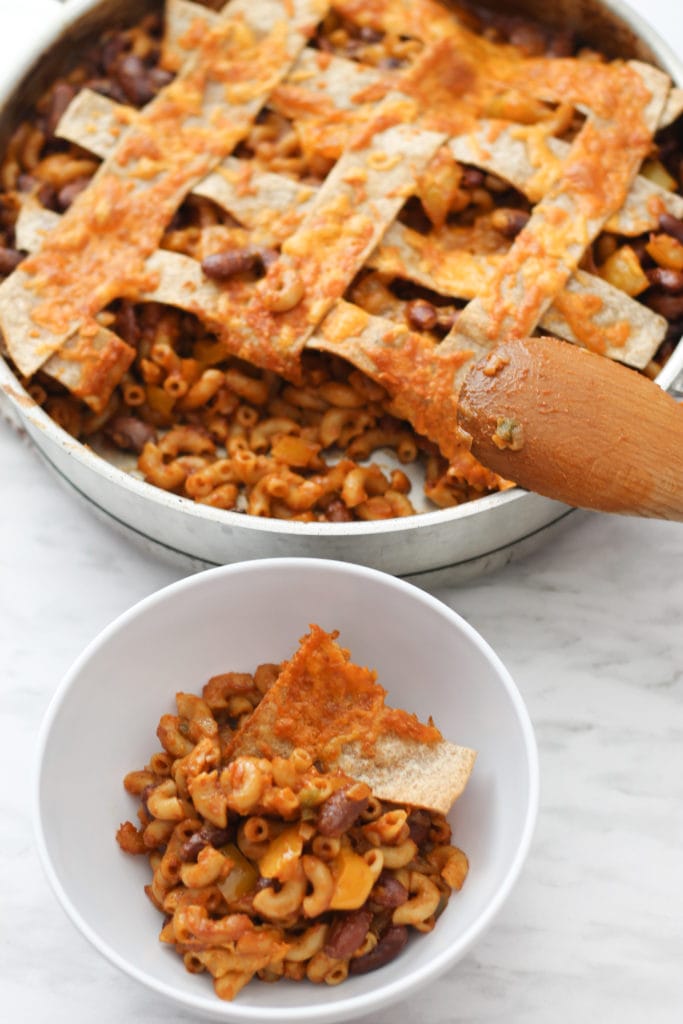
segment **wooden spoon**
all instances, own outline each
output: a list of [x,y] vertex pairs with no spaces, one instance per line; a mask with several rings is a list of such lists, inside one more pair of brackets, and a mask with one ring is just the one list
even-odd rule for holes
[[608,512],[683,521],[683,407],[649,379],[613,361],[570,344],[549,338],[529,338],[502,342],[485,358],[473,365],[460,389],[458,412],[459,425],[472,439],[472,452],[486,466],[523,487],[574,506]]

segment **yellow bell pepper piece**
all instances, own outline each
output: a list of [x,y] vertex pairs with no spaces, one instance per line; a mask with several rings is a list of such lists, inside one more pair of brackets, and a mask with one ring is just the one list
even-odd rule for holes
[[299,824],[287,828],[271,841],[267,850],[258,862],[260,874],[267,878],[275,878],[282,882],[290,880],[295,874],[303,849],[304,840],[300,832]]
[[228,905],[253,890],[258,879],[258,874],[253,866],[235,845],[231,843],[221,848],[222,853],[233,862],[233,866],[225,879],[216,883]]
[[335,887],[329,909],[342,910],[350,910],[360,908],[367,899],[375,881],[375,875],[365,860],[348,846],[342,846],[339,852],[329,865],[335,883]]

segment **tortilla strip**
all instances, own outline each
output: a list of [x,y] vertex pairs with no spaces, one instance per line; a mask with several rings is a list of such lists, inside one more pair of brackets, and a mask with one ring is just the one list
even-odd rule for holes
[[[513,185],[532,202],[538,202],[562,172],[562,166],[570,151],[570,144],[547,134],[546,125],[515,125],[507,122],[489,120],[480,122],[476,131],[452,138],[447,145],[457,160],[494,174]],[[633,237],[657,228],[660,213],[665,211],[679,219],[683,219],[683,198],[640,175],[635,179],[620,210],[609,218],[604,229],[615,233]]]
[[[491,348],[501,337],[524,337],[532,334],[544,313],[574,273],[585,250],[614,212],[620,208],[642,161],[646,155],[668,91],[668,79],[650,68],[640,89],[634,91],[630,116],[613,110],[610,118],[590,115],[572,145],[559,177],[549,192],[535,207],[530,218],[501,262],[486,292],[470,302],[443,344],[460,350],[473,341],[480,351]],[[631,66],[620,68],[630,76],[638,73]],[[596,180],[601,180],[601,193],[596,195]],[[611,168],[609,176],[602,169]]]
[[310,634],[302,639],[296,654],[285,664],[278,678],[233,738],[226,755],[231,759],[241,756],[288,756],[296,746],[304,748],[329,771],[339,770],[351,778],[368,784],[376,798],[447,814],[469,780],[476,756],[473,750],[447,742],[433,726],[421,726],[413,714],[385,706],[386,691],[376,682],[376,673],[351,663],[348,652],[335,643],[336,634],[329,634],[312,625]]
[[448,460],[453,475],[482,492],[492,489],[505,489],[509,483],[480,464],[471,453],[457,427],[457,385],[462,366],[467,365],[472,355],[472,346],[455,351],[419,333],[410,331],[407,326],[373,315],[347,301],[338,301],[307,345],[337,355],[347,360],[385,387],[392,399],[392,411],[397,417],[407,419],[419,433],[433,441]]
[[312,206],[317,190],[314,186],[303,185],[288,177],[258,169],[253,162],[229,157],[213,172],[200,181],[192,193],[210,199],[250,230],[258,231],[262,238],[268,238],[273,246],[280,243],[299,228]]
[[[599,277],[577,269],[540,318],[539,324],[545,331],[642,370],[650,362],[666,334],[668,324],[665,319]],[[492,279],[503,258],[500,254],[479,255],[462,250],[447,249],[429,236],[424,236],[396,222],[389,228],[381,244],[369,258],[368,265],[383,274],[412,281],[446,297],[473,300]]]
[[[291,0],[232,1],[229,14],[211,31],[197,32],[196,48],[177,77],[147,105],[127,128],[87,189],[81,192],[42,247],[0,286],[0,325],[13,358],[23,374],[32,374],[80,327],[91,330],[94,314],[118,296],[136,294],[150,284],[145,278],[145,260],[158,246],[161,237],[184,195],[231,151],[248,130],[275,83],[285,74],[306,42],[295,26],[301,18],[288,19]],[[296,0],[298,7],[310,18],[311,2]],[[247,61],[251,70],[247,80],[239,73]],[[272,26],[266,35],[258,35],[266,20]]]
[[[396,124],[358,139],[358,145],[345,153],[319,189],[300,227],[284,241],[280,257],[269,269],[267,275],[256,286],[230,280],[214,291],[194,281],[197,271],[185,262],[190,278],[185,284],[177,279],[175,304],[196,313],[226,340],[234,354],[295,380],[300,376],[299,357],[305,343],[337,298],[341,297],[413,189],[416,178],[444,138],[438,134],[421,131],[408,124]],[[301,293],[300,300],[280,313],[272,308],[267,290],[280,280],[291,280]],[[167,302],[169,276],[165,282],[142,293],[143,298]],[[391,103],[378,111],[377,124],[379,128],[394,109]],[[158,254],[146,267],[159,266],[170,254]],[[212,311],[207,321],[206,295],[212,298]]]
[[670,91],[663,111],[658,126],[660,128],[668,127],[683,114],[683,88],[674,87]]
[[[552,136],[553,121],[528,126],[495,119],[483,119],[471,130],[452,137],[447,144],[455,159],[495,174],[515,187],[533,202],[539,201],[557,178],[570,149],[570,144]],[[379,73],[334,56],[320,68],[318,51],[305,49],[284,84],[273,91],[268,104],[286,115],[305,115],[298,129],[307,136],[305,110],[301,101],[294,103],[289,83],[295,80],[298,67],[301,77],[295,93],[312,96],[307,105],[323,104],[309,129],[311,136],[320,130],[334,136],[335,157],[341,149],[344,139],[336,112],[348,109],[359,96],[358,91],[374,80],[379,81]],[[57,126],[56,134],[103,158],[107,157],[115,145],[125,118],[134,119],[135,111],[85,88],[72,101]],[[665,211],[683,220],[683,198],[639,175],[634,180],[623,205],[605,224],[605,230],[632,237],[657,228],[660,213]],[[218,170],[210,174],[194,188],[195,193],[210,198],[248,225],[236,204],[234,192],[227,190],[221,179],[223,170],[228,170],[228,181],[237,162],[229,157]],[[274,174],[270,183],[277,210],[277,191],[282,193],[282,212],[288,197],[285,182],[290,186],[293,203],[297,201],[293,181]],[[242,196],[245,216],[253,217],[261,200],[268,201],[267,181],[257,184],[254,177],[253,205],[247,210],[246,194]],[[318,137],[315,149],[327,148]]]
[[[555,306],[542,317],[540,326],[564,339],[581,343],[612,358],[640,368],[647,365],[666,333],[666,320],[599,279],[577,270],[567,287],[574,294],[586,293],[586,303],[572,306],[571,325]],[[250,229],[259,231],[261,240],[278,245],[302,224],[315,195],[314,187],[302,186],[286,176],[258,170],[253,163],[229,157],[195,187],[194,193],[211,199]],[[468,299],[474,298],[491,275],[496,259],[441,248],[432,239],[392,222],[379,246],[369,258],[369,265],[379,270],[423,285],[442,295]],[[77,96],[60,122],[60,135],[63,123],[70,139],[87,149],[90,143],[83,130],[90,116],[88,101],[75,110]],[[98,95],[93,104],[98,110],[98,124],[106,124],[106,106],[115,110],[116,104]],[[487,125],[497,145],[505,131],[512,131],[508,125],[500,132],[498,123],[492,122]],[[455,153],[463,138],[468,145],[471,135],[448,143]],[[629,195],[633,196],[641,181],[647,190],[650,183],[638,178]],[[632,324],[630,332],[625,332],[623,325],[627,321]],[[525,126],[517,126],[520,132],[529,131]],[[680,204],[683,215],[683,200],[673,196]],[[507,143],[502,143],[501,152],[507,149]],[[652,184],[649,195],[658,188]]]
[[62,115],[55,129],[56,136],[77,145],[102,159],[110,157],[126,124],[134,124],[139,112],[133,107],[119,103],[87,87],[80,90],[73,98]]
[[[642,369],[649,363],[666,333],[667,323],[665,319],[596,276],[577,270],[540,320],[540,327],[566,340],[583,345],[608,357]],[[395,221],[390,225],[381,243],[370,256],[366,264],[384,274],[417,283],[445,297],[473,299],[491,278],[502,257],[494,254],[482,255],[446,247]],[[220,291],[205,280],[196,261],[168,254],[168,258],[152,257],[147,266],[159,278],[154,293],[155,301],[197,310],[200,302],[205,311],[219,301]],[[59,220],[59,215],[32,202],[22,206],[16,225],[17,246],[30,252],[39,245],[43,233],[52,229]],[[255,172],[250,180],[256,193],[270,195],[269,188],[274,185],[276,203],[268,211],[272,221],[266,227],[274,239],[287,234],[287,225],[273,220],[273,215],[303,188],[283,176]],[[224,197],[229,209],[237,215],[246,211],[231,201],[232,186],[226,180]],[[247,227],[260,227],[262,208],[255,211],[254,222],[247,221]],[[295,212],[303,217],[307,203]]]
[[[255,31],[262,36],[268,35],[274,22],[282,13],[276,0],[230,0],[217,11],[189,0],[166,0],[165,7],[161,64],[165,69],[175,72],[181,69],[196,42],[194,36],[206,26],[209,30],[216,28],[224,18],[244,17]],[[289,0],[285,5],[285,12],[291,27],[308,37],[327,12],[329,4],[324,0]]]
[[[314,189],[285,176],[257,170],[253,162],[229,156],[213,171],[197,183],[193,189],[193,194],[209,198],[250,228],[262,227],[264,233],[271,237],[272,244],[277,244],[298,227],[314,194]],[[56,130],[56,135],[78,145],[103,159],[109,157],[116,143],[120,125],[121,111],[129,111],[128,117],[134,118],[136,112],[117,103],[89,89],[83,89],[74,98],[62,116]]]
[[46,235],[57,228],[61,220],[60,214],[41,205],[33,196],[24,199],[20,208],[15,225],[15,244],[18,249],[31,253],[39,249],[43,242]]
[[193,24],[198,19],[213,28],[220,21],[221,13],[188,0],[165,0],[164,33],[162,43],[161,66],[167,70],[174,72],[179,70],[187,56],[186,40],[190,35]]
[[[305,347],[330,352],[346,359],[386,388],[393,400],[392,410],[396,416],[407,419],[417,431],[433,441],[449,461],[455,475],[481,491],[504,488],[509,485],[502,478],[486,469],[474,458],[464,444],[456,426],[457,397],[455,384],[460,368],[471,356],[471,346],[460,352],[449,351],[427,336],[410,331],[407,326],[370,314],[345,300],[337,300],[316,331],[309,336]],[[235,332],[229,321],[231,302],[226,305],[224,288],[205,277],[197,261],[178,253],[159,251],[148,260],[150,271],[158,280],[155,289],[145,296],[146,300],[169,304],[195,314],[224,342],[230,351],[235,352]],[[273,357],[266,347],[253,355],[252,361],[259,366],[270,366]]]

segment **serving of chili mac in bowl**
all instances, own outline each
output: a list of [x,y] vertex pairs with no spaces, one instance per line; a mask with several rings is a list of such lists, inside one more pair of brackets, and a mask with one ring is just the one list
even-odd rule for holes
[[68,916],[107,959],[154,991],[188,1010],[218,1020],[276,1022],[348,1020],[406,998],[454,966],[490,925],[518,876],[529,847],[537,809],[538,769],[534,736],[522,699],[504,666],[479,635],[452,610],[412,585],[375,570],[336,561],[286,558],[251,561],[198,573],[151,596],[120,617],[88,646],[61,684],[46,716],[40,740],[36,814],[38,846],[49,879]]
[[332,0],[144,0],[30,0],[26,11],[46,11],[45,26],[6,75],[0,142],[0,382],[15,414],[57,475],[114,524],[147,545],[202,566],[264,556],[311,555],[355,561],[400,574],[491,567],[568,513],[566,507],[520,490],[475,461],[455,428],[458,385],[472,359],[507,334],[551,333],[619,360],[669,386],[683,365],[683,219],[680,67],[664,45],[616,4],[565,4],[551,15],[542,3],[518,3],[514,13],[432,0]]

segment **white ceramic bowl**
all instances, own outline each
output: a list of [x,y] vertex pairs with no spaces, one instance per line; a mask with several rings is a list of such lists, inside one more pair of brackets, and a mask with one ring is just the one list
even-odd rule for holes
[[[472,627],[442,603],[409,584],[378,571],[341,562],[306,559],[272,559],[220,567],[180,581],[139,603],[109,626],[85,650],[61,684],[48,710],[40,738],[36,814],[38,846],[47,874],[66,912],[91,942],[118,967],[178,1005],[214,1020],[282,1024],[347,1020],[401,1000],[455,964],[491,922],[512,887],[527,853],[537,811],[538,769],[534,736],[522,699],[504,665]],[[340,631],[340,642],[351,650],[353,660],[376,668],[391,705],[433,717],[445,737],[479,751],[469,786],[450,814],[455,840],[470,856],[470,875],[430,934],[416,936],[397,960],[375,972],[353,978],[336,987],[306,983],[251,983],[230,1004],[219,1001],[206,977],[187,974],[179,957],[157,941],[161,918],[142,892],[149,875],[147,861],[120,853],[114,837],[119,823],[134,816],[136,805],[121,786],[126,771],[143,766],[158,745],[154,734],[161,713],[173,711],[176,690],[199,692],[209,675],[228,670],[250,670],[260,662],[289,658],[311,623]]]

